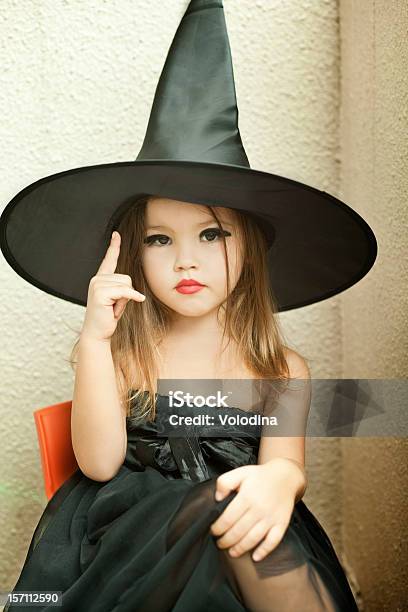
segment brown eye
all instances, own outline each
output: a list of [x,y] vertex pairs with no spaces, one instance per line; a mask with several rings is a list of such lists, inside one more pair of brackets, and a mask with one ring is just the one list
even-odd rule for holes
[[[148,245],[149,246],[153,244],[158,240],[164,239],[168,239],[168,237],[164,235],[151,235],[153,236],[149,236],[144,239],[144,243]],[[166,243],[163,244],[161,241],[160,244],[161,246],[165,246]]]
[[223,230],[221,230],[218,228],[213,228],[205,230],[204,230],[201,235],[210,236],[210,240],[205,240],[208,242],[216,242],[216,240],[212,239],[211,238],[215,236],[217,237],[221,237],[222,235],[227,236],[225,237],[232,235],[228,232]]

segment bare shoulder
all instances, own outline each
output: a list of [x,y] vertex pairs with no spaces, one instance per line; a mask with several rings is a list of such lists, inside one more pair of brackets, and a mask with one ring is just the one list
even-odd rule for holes
[[310,370],[306,361],[299,353],[292,349],[288,347],[284,346],[284,352],[287,363],[289,368],[289,372],[290,378],[296,378],[305,379],[310,378]]

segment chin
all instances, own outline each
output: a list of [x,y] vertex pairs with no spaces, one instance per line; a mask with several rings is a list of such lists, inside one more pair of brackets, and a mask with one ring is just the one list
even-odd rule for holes
[[196,303],[196,304],[191,303],[189,304],[183,305],[165,302],[168,307],[175,313],[181,316],[192,317],[198,317],[203,316],[213,311],[216,306],[214,305],[205,305]]
[[190,317],[200,317],[209,313],[212,309],[192,308],[186,308],[182,309],[178,308],[175,308],[169,307],[177,314],[181,316]]

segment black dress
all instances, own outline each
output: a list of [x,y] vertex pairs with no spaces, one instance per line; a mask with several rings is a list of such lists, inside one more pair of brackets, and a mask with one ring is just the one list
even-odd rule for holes
[[[260,439],[258,435],[240,435],[239,426],[232,437],[177,437],[159,434],[158,417],[169,409],[169,396],[157,394],[157,416],[154,422],[136,422],[132,416],[127,418],[128,445],[125,461],[114,478],[106,482],[93,481],[78,470],[60,487],[49,501],[34,532],[22,571],[13,591],[61,591],[63,611],[78,612],[242,612],[246,610],[259,610],[283,612],[328,611],[352,612],[358,610],[342,567],[323,528],[301,499],[296,503],[287,530],[279,545],[262,561],[254,563],[249,552],[236,559],[235,567],[227,558],[228,553],[218,548],[209,528],[238,492],[233,492],[219,503],[214,498],[216,477],[222,473],[247,464],[256,464]],[[7,604],[4,610],[34,610],[34,606]],[[49,603],[35,606],[37,610],[59,610]],[[243,413],[241,408],[227,408],[234,413]]]

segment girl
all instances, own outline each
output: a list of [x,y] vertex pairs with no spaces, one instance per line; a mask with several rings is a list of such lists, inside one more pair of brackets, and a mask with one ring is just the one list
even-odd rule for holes
[[[376,241],[371,229],[357,213],[331,195],[289,179],[251,169],[240,136],[230,50],[221,0],[191,0],[173,40],[158,84],[144,142],[136,160],[73,169],[40,179],[17,194],[3,212],[0,222],[0,245],[8,262],[25,280],[58,297],[87,307],[83,325],[71,358],[76,367],[71,426],[72,441],[79,468],[50,499],[35,531],[15,591],[60,591],[63,611],[106,612],[205,612],[210,611],[348,612],[358,609],[339,560],[324,530],[301,499],[307,484],[304,467],[305,431],[311,397],[309,368],[303,358],[284,344],[275,313],[326,299],[353,285],[368,272],[376,257]],[[202,425],[171,432],[174,392],[190,392],[192,382],[194,402],[190,415],[207,418]],[[215,404],[205,391],[226,381],[228,405]],[[188,395],[182,408],[191,409]]]
[[[310,401],[309,370],[301,355],[285,346],[273,310],[274,299],[266,279],[266,252],[262,230],[245,215],[224,207],[208,207],[161,197],[141,197],[126,212],[114,233],[97,273],[89,282],[88,301],[83,326],[74,350],[78,355],[72,411],[72,442],[80,469],[60,488],[48,504],[35,532],[15,591],[61,591],[63,610],[105,611],[128,610],[163,610],[349,611],[357,608],[343,571],[327,535],[301,499],[307,485],[304,467],[304,436],[274,437],[265,435],[237,436],[167,438],[157,435],[156,416],[167,407],[168,396],[157,394],[157,413],[154,401],[158,379],[283,380],[300,383],[295,393],[288,385],[270,405],[280,404],[307,417]],[[194,280],[201,285],[178,291],[181,280]],[[252,410],[244,403],[231,409],[239,413]],[[272,412],[264,398],[262,412]]]

